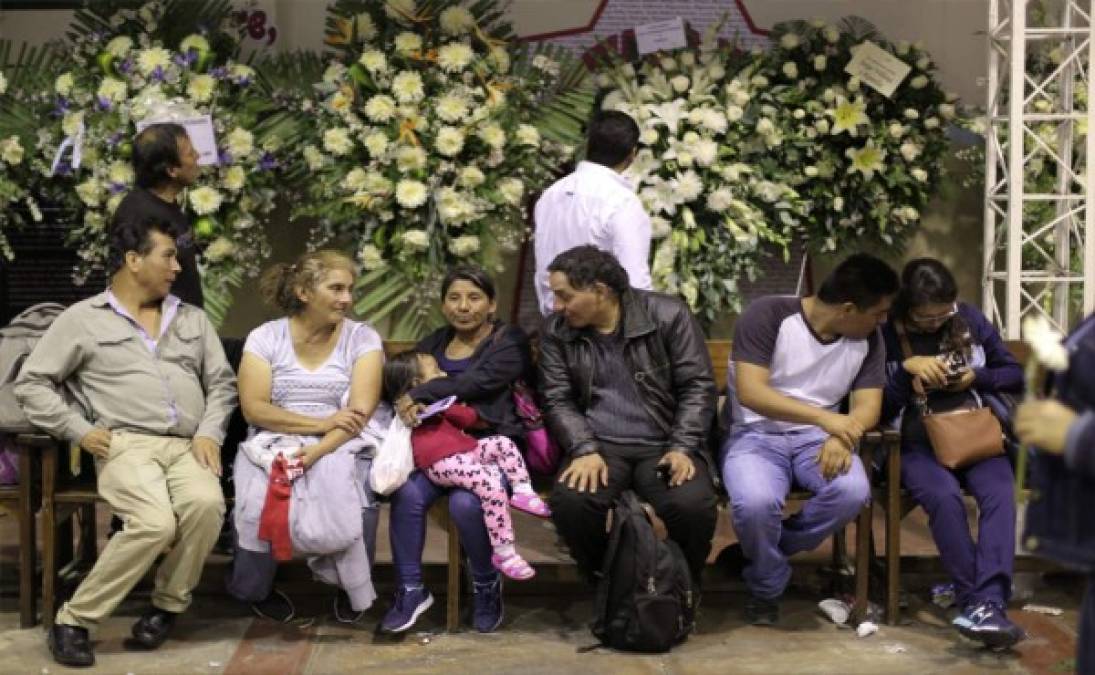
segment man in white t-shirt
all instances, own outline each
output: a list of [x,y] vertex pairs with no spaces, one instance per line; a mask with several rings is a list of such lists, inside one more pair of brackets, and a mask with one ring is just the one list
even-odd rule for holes
[[631,288],[651,290],[649,259],[652,223],[632,185],[622,174],[635,158],[640,131],[635,121],[625,113],[617,111],[603,111],[590,122],[587,138],[586,160],[580,162],[574,172],[557,181],[544,192],[535,206],[535,285],[541,311],[544,317],[552,312],[553,297],[547,267],[559,254],[578,246],[591,244],[612,254],[627,272]]
[[[729,375],[727,408],[729,433],[720,453],[721,471],[730,497],[734,527],[741,545],[722,556],[732,567],[743,566],[742,576],[751,594],[744,609],[748,623],[770,625],[779,621],[779,599],[792,575],[788,558],[795,553],[812,549],[855,517],[869,498],[870,490],[866,472],[854,450],[865,431],[878,423],[885,380],[885,348],[877,327],[883,322],[900,285],[896,274],[885,262],[862,253],[847,258],[824,280],[814,297],[770,296],[753,302],[736,323]],[[784,501],[793,484],[814,494],[799,513],[782,521]],[[849,397],[849,413],[839,412],[844,398]]]

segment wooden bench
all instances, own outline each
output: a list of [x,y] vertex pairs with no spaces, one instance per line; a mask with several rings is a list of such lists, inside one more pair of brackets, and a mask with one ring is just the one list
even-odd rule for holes
[[37,554],[35,514],[37,510],[39,492],[35,484],[37,462],[35,461],[37,454],[29,447],[16,443],[14,447],[18,457],[19,482],[14,485],[0,487],[0,509],[15,519],[18,527],[19,553],[19,619],[21,629],[33,626],[37,620],[37,603],[36,580]]
[[[56,609],[58,561],[71,552],[72,534],[71,527],[75,515],[81,514],[79,560],[93,560],[96,554],[94,506],[99,499],[92,474],[73,484],[58,483],[60,457],[67,456],[64,445],[44,435],[20,435],[17,440],[22,456],[40,456],[42,468],[41,492],[43,541],[42,615],[44,624],[51,626]],[[447,531],[446,629],[454,632],[459,626],[462,557],[458,533],[447,511],[447,500],[439,500],[433,510]],[[863,617],[868,605],[868,577],[872,504],[867,504],[857,518],[854,617]],[[709,341],[707,345],[713,364],[716,384],[722,389],[726,381],[731,341]],[[865,467],[872,466],[875,449],[897,441],[877,431],[868,432],[860,446],[860,455]],[[842,568],[844,559],[844,532],[836,533],[834,544],[834,568]],[[414,346],[411,342],[387,341],[384,349],[390,356]],[[800,503],[812,497],[812,493],[797,491],[788,496],[788,504]],[[19,510],[33,521],[33,506],[28,503]],[[21,558],[28,550],[33,556],[34,544],[24,545],[21,540]],[[20,560],[25,569],[34,570],[33,561]],[[26,598],[33,598],[33,590],[27,590]],[[720,501],[726,502],[725,494]]]

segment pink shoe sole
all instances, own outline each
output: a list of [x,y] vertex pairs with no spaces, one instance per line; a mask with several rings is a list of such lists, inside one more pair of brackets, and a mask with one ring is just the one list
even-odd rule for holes
[[530,579],[535,576],[536,572],[520,555],[515,554],[507,558],[502,558],[497,554],[492,554],[491,560],[494,567],[500,571],[508,578],[520,581]]
[[515,495],[509,500],[512,507],[541,518],[551,518],[551,511],[547,504],[538,496],[534,494],[520,493]]

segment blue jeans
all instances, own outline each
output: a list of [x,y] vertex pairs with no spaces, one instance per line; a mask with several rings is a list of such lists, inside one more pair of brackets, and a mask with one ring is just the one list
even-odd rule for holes
[[[734,528],[749,563],[743,573],[743,578],[752,595],[766,599],[776,599],[783,593],[791,577],[789,555],[813,549],[833,533],[853,520],[870,498],[869,482],[859,457],[853,455],[853,465],[847,473],[826,481],[815,459],[828,434],[817,428],[812,427],[799,432],[779,433],[735,429],[724,443],[720,454],[723,480],[729,494]],[[782,517],[786,497],[793,485],[813,493],[800,512],[784,521]]]
[[474,579],[481,582],[494,580],[496,573],[491,560],[492,551],[479,498],[470,491],[437,486],[419,471],[413,471],[407,481],[391,497],[389,531],[395,573],[398,583],[405,586],[422,584],[422,558],[425,542],[427,513],[434,502],[443,495],[448,495],[450,516],[455,524]]

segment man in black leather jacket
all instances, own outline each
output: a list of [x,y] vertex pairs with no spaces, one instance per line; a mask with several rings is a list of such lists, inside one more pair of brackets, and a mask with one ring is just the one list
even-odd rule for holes
[[555,311],[544,320],[539,363],[546,425],[568,457],[551,499],[554,521],[581,570],[592,578],[600,570],[607,541],[606,516],[620,492],[629,488],[651,504],[685,554],[696,583],[710,549],[716,518],[716,498],[709,461],[704,452],[717,401],[712,369],[702,330],[686,306],[676,298],[629,287],[627,274],[613,256],[592,246],[580,246],[560,254],[548,267]]
[[1090,574],[1082,611],[1078,643],[1077,673],[1095,673],[1095,522],[1090,518],[1095,509],[1095,315],[1087,318],[1066,340],[1069,359],[1068,370],[1053,376],[1051,383],[1058,399],[1022,404],[1016,414],[1014,428],[1021,441],[1038,449],[1031,466],[1030,495],[1024,544],[1030,551],[1084,571]]

